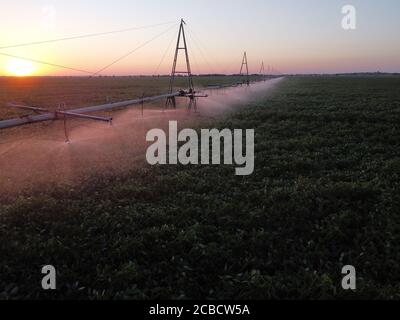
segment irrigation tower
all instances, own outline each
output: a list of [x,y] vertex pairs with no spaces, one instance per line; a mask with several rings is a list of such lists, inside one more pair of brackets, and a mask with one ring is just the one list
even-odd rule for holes
[[[173,65],[171,75],[169,87],[169,92],[171,95],[174,91],[174,84],[177,76],[182,75],[186,76],[188,80],[188,91],[190,100],[190,104],[189,109],[195,102],[195,98],[194,93],[195,95],[193,79],[189,57],[188,48],[186,39],[185,28],[186,23],[182,18],[181,20],[175,52]],[[186,62],[186,70],[177,70],[177,65],[180,51],[184,50]],[[176,97],[174,96],[167,99],[166,105],[167,109],[169,107],[176,108]]]
[[249,86],[250,86],[249,71],[248,65],[247,54],[245,51],[244,54],[240,71],[240,76],[242,76],[243,74],[243,70],[245,66],[246,70],[246,73],[244,74],[246,76],[246,80],[244,82]]
[[260,74],[262,78],[265,82],[266,79],[265,78],[265,67],[264,62],[263,60],[261,66],[260,70]]

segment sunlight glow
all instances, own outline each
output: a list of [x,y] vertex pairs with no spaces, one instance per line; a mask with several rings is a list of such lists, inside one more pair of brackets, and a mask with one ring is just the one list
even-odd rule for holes
[[6,67],[6,69],[9,74],[13,76],[17,76],[20,77],[32,75],[35,70],[35,69],[34,65],[30,62],[25,60],[17,59],[11,59],[7,62]]

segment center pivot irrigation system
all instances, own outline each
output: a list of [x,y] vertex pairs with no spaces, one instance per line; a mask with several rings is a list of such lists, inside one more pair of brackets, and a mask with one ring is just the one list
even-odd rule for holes
[[[176,98],[183,97],[189,99],[189,111],[193,108],[197,111],[196,104],[197,98],[204,97],[208,97],[208,95],[202,94],[195,90],[192,71],[190,62],[186,35],[185,32],[185,21],[182,19],[180,23],[172,70],[170,78],[169,89],[168,93],[162,95],[147,97],[142,97],[138,99],[124,101],[69,110],[65,110],[65,105],[60,105],[56,111],[43,108],[36,106],[23,105],[12,103],[7,104],[7,107],[29,111],[32,113],[22,116],[18,118],[0,121],[0,130],[33,123],[56,120],[64,120],[64,129],[67,143],[69,141],[66,123],[68,118],[76,118],[94,121],[100,121],[112,124],[112,118],[89,115],[88,113],[93,113],[103,111],[108,111],[116,109],[138,105],[143,105],[150,102],[166,100],[165,108],[172,108],[176,109]],[[243,82],[230,85],[213,86],[208,88],[213,89],[232,87],[245,84],[249,86],[250,84],[249,69],[247,59],[247,54],[245,51],[240,71],[240,75],[246,77]],[[186,89],[182,89],[178,91],[174,91],[174,86],[177,76],[186,76],[188,83]],[[184,51],[186,63],[186,70],[177,70],[177,64],[180,51]],[[264,72],[264,66],[261,71]]]

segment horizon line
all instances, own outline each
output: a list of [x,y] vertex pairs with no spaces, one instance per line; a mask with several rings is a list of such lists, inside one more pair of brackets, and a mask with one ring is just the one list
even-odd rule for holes
[[[91,78],[124,77],[170,77],[170,74],[155,74],[151,75],[139,74],[132,74],[128,75],[98,75],[94,76],[90,75],[36,75],[20,76],[4,75],[0,75],[0,78]],[[374,74],[400,75],[400,71],[391,72],[371,71],[356,71],[352,72],[338,72],[306,73],[281,73],[261,74],[257,73],[249,74],[249,76],[265,77],[272,76],[283,76],[320,75],[341,75]],[[192,74],[193,77],[210,76],[245,76],[242,74],[234,73],[230,74],[218,73],[200,73],[198,74]],[[178,78],[184,78],[188,76],[183,75],[179,75]]]

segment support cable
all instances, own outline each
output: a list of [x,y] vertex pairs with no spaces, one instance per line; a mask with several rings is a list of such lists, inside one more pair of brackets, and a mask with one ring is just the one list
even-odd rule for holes
[[160,26],[168,25],[174,23],[175,23],[175,21],[173,22],[167,22],[158,24],[150,25],[139,27],[135,27],[117,30],[105,32],[80,35],[48,40],[34,42],[17,44],[5,46],[0,46],[0,50],[5,49],[23,47],[37,45],[45,44],[64,41],[80,39],[95,37],[113,34],[120,33],[129,32],[127,31],[139,30],[157,27]]
[[162,36],[167,33],[171,31],[172,29],[176,27],[175,23],[174,25],[169,28],[165,31],[157,35],[148,41],[145,42],[140,45],[134,49],[123,55],[109,64],[97,71],[98,72],[93,73],[93,75],[98,75],[107,69],[121,61],[134,53],[140,49],[144,47]]
[[192,28],[188,28],[190,38],[192,39],[195,44],[195,45],[200,53],[200,54],[210,69],[214,74],[217,74],[216,70],[210,63],[206,57],[206,56],[202,48],[203,47],[204,49],[204,47],[199,39],[196,35]]
[[24,60],[40,64],[59,68],[64,69],[75,71],[82,73],[85,73],[90,75],[94,75],[94,73],[90,71],[75,68],[62,65],[48,62],[43,61],[14,55],[9,54],[0,52],[0,55],[3,56]]
[[156,69],[153,73],[153,75],[157,75],[161,66],[165,60],[166,57],[175,39],[175,34],[171,39],[171,40],[159,63]]

